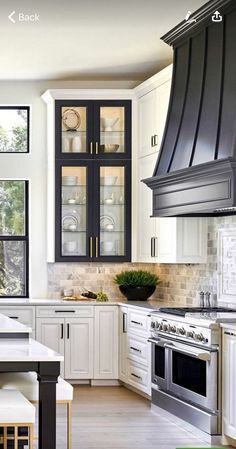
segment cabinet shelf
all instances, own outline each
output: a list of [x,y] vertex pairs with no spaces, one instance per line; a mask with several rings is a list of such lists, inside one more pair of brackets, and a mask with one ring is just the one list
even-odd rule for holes
[[80,206],[78,207],[82,206],[86,206],[86,203],[62,203],[62,206],[71,207],[76,206]]
[[123,203],[118,203],[108,204],[100,203],[100,206],[105,207],[111,207],[115,206],[122,207],[126,205]]
[[106,233],[106,234],[121,233],[123,234],[125,231],[117,230],[110,231],[108,230],[100,230],[101,235],[102,234]]
[[79,234],[83,234],[87,232],[86,231],[82,231],[76,230],[75,231],[67,230],[62,229],[62,232],[65,233]]
[[81,187],[79,188],[84,188],[87,186],[85,185],[77,185],[79,184],[73,185],[66,185],[62,184],[62,188],[76,188]]

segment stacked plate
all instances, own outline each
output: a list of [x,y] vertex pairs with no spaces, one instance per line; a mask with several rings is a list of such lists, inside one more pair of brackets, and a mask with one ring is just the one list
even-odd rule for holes
[[67,186],[73,186],[78,184],[78,177],[76,176],[62,176],[62,185]]

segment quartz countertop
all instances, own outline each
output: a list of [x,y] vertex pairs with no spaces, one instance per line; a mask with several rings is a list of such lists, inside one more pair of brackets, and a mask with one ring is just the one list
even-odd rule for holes
[[[159,310],[160,307],[165,307],[170,306],[176,307],[176,304],[157,300],[143,301],[130,301],[118,299],[116,300],[110,300],[106,302],[100,302],[95,300],[81,301],[73,301],[58,299],[15,299],[8,298],[6,299],[0,299],[0,306],[46,306],[46,305],[51,306],[89,306],[87,305],[101,306],[118,305],[123,306],[136,307],[141,308],[145,310]],[[177,304],[180,306],[182,304]]]
[[21,323],[16,321],[16,320],[11,319],[8,317],[2,314],[0,314],[0,334],[9,334],[14,333],[21,334],[21,333],[25,334],[29,334],[33,331],[32,330],[30,327],[26,326]]
[[233,331],[236,331],[236,321],[235,324],[225,323],[221,323],[221,327],[225,329],[229,329]]
[[65,358],[51,349],[32,339],[6,339],[8,338],[0,340],[0,362],[28,362],[26,361],[35,362],[62,362]]

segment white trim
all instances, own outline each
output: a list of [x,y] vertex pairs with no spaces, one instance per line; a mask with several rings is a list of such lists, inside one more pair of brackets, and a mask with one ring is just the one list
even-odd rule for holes
[[103,100],[110,99],[108,100],[116,99],[120,99],[124,100],[129,99],[133,99],[135,95],[134,89],[49,89],[40,97],[48,104],[52,100],[83,100],[85,99],[90,100],[95,99],[99,100]]
[[164,69],[160,72],[154,75],[135,88],[133,89],[135,93],[139,98],[152,90],[169,81],[172,77],[173,65],[171,64]]

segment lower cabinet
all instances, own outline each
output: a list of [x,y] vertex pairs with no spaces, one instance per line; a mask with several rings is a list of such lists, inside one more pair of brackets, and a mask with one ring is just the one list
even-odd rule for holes
[[134,387],[150,396],[151,394],[151,347],[148,341],[150,325],[150,318],[148,312],[140,312],[140,310],[124,307],[120,307],[119,316],[119,321],[120,325],[119,332],[119,379],[125,383]]
[[75,319],[65,320],[66,331],[65,346],[65,378],[70,379],[91,379],[93,376],[93,363],[94,341],[94,320],[91,318],[73,318]]
[[223,434],[227,437],[229,437],[236,440],[236,400],[235,402],[236,394],[236,381],[235,383],[236,375],[236,325],[235,327],[235,332],[231,329],[224,329],[223,342],[223,367],[222,371],[223,378],[222,387],[222,406],[223,428]]
[[94,379],[118,379],[118,306],[97,306],[95,309],[95,333],[94,356]]
[[[62,364],[61,375],[65,378],[70,380],[95,379],[118,379],[118,306],[101,306],[93,306],[90,311],[91,317],[81,317],[82,313],[86,313],[86,306],[77,307],[73,307],[73,310],[69,309],[60,310],[58,306],[54,311],[52,307],[48,308],[49,317],[45,316],[47,313],[46,307],[37,307],[36,328],[36,339],[64,356],[64,364]],[[73,312],[74,318],[66,317],[69,313]],[[61,317],[54,317],[56,313]]]
[[119,379],[122,381],[126,382],[127,380],[127,327],[127,318],[128,308],[126,307],[121,306],[119,309]]
[[93,377],[93,326],[94,328],[93,318],[74,318],[70,319],[62,318],[37,318],[36,323],[36,336],[37,340],[64,356],[64,364],[61,365],[61,375],[68,379],[89,379]]

